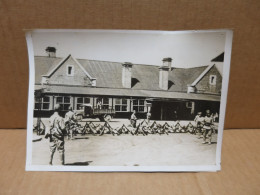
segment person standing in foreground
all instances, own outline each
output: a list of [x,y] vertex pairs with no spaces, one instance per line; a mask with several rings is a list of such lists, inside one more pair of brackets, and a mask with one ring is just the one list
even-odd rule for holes
[[136,128],[137,118],[135,115],[136,113],[136,111],[134,110],[132,115],[131,116],[130,120],[131,124],[134,128]]
[[75,123],[76,125],[75,118],[75,113],[73,111],[71,106],[70,105],[69,110],[66,114],[65,117],[65,123],[67,131],[68,137],[68,139],[73,139],[73,135],[75,130],[74,127]]
[[198,139],[201,138],[201,137],[203,133],[204,117],[202,117],[202,112],[198,112],[198,113],[195,118],[194,121],[196,125],[196,128],[195,126],[196,130],[195,131],[196,135],[198,135]]
[[65,158],[64,151],[65,153],[64,147],[64,143],[65,125],[64,120],[59,114],[60,109],[60,105],[59,104],[54,106],[54,114],[50,117],[49,122],[49,126],[46,132],[45,139],[49,138],[50,155],[49,164],[50,165],[52,165],[53,157],[56,150],[56,148],[59,153],[60,161],[63,166],[64,164]]
[[203,144],[207,143],[206,142],[206,137],[208,134],[208,143],[210,146],[212,137],[213,125],[214,125],[213,122],[213,117],[212,119],[210,110],[206,110],[206,116],[204,118],[204,123],[203,130],[204,128],[203,137]]
[[148,125],[150,123],[151,115],[151,113],[149,112],[147,112],[146,118]]

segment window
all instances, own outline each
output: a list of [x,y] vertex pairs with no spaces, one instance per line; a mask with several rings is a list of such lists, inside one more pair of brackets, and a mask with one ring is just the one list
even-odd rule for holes
[[59,104],[60,104],[61,108],[61,110],[66,111],[68,111],[71,104],[70,103],[70,97],[66,96],[64,97],[57,97],[56,99],[56,103]]
[[137,112],[144,112],[145,102],[144,100],[133,100],[133,110],[135,110]]
[[126,112],[127,110],[127,99],[121,99],[117,98],[116,100],[115,98],[115,111],[118,112]]
[[48,96],[46,96],[42,98],[36,98],[35,101],[35,110],[49,110],[50,106],[50,97]]
[[67,75],[69,76],[73,76],[74,74],[74,66],[70,65],[68,65],[67,68]]
[[97,98],[96,100],[96,104],[97,106],[99,101],[101,104],[101,108],[104,109],[109,109],[109,98]]
[[89,104],[90,102],[90,98],[84,97],[79,97],[77,98],[76,109],[79,110],[80,110],[80,106],[83,104]]
[[192,108],[193,104],[193,102],[186,102],[186,107],[188,108]]
[[216,75],[210,75],[210,82],[209,80],[210,85],[216,85],[216,81],[217,77]]

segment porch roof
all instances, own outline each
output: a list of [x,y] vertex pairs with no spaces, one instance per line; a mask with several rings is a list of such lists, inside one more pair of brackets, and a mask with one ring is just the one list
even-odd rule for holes
[[[97,88],[91,87],[69,86],[44,86],[44,92],[50,94],[68,94],[89,95],[96,96],[94,95],[110,96],[119,97],[117,96],[124,97],[138,97],[166,99],[187,100],[199,100],[216,101],[220,101],[220,96],[218,95],[201,94],[177,92],[164,91],[148,90],[137,90],[122,88],[123,89],[107,88]],[[35,84],[35,88],[37,87],[39,90],[39,85],[36,85]]]

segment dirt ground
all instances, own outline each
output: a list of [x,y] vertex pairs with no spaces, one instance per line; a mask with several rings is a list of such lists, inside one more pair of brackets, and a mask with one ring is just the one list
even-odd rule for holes
[[[74,140],[69,140],[65,139],[65,163],[69,165],[110,166],[161,166],[184,165],[214,165],[215,163],[217,134],[213,134],[212,145],[202,144],[202,139],[198,139],[197,136],[186,133],[172,133],[168,135],[149,134],[148,136],[141,135],[135,136],[128,134],[117,136],[107,134],[100,136],[88,135],[82,136],[80,135],[76,136]],[[42,138],[42,141],[33,142],[32,165],[48,165],[49,153],[48,140]],[[109,123],[113,128],[121,126],[129,123],[127,119],[114,119]],[[54,156],[53,163],[54,165],[59,164],[59,157],[57,151]],[[187,124],[189,121],[181,121],[181,125]],[[96,123],[102,123],[97,120],[90,120]],[[166,122],[173,124],[172,120]],[[165,120],[158,123],[164,124]],[[44,124],[47,120],[43,120]]]

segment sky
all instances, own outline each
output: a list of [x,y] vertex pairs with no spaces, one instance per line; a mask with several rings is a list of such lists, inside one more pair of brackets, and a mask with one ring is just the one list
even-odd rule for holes
[[95,31],[73,32],[49,32],[35,31],[32,33],[32,37],[35,56],[45,56],[47,55],[45,51],[46,47],[51,46],[57,48],[56,57],[67,57],[70,53],[74,57],[80,59],[84,59],[119,62],[130,62],[134,64],[162,65],[162,58],[169,57],[173,58],[172,67],[178,67],[185,68],[208,65],[213,64],[210,61],[224,51],[225,45],[225,32],[201,32],[199,31],[192,33],[186,31],[171,33],[167,33],[160,31],[148,31],[145,33],[141,31],[142,33],[135,31],[107,31],[93,30]]

